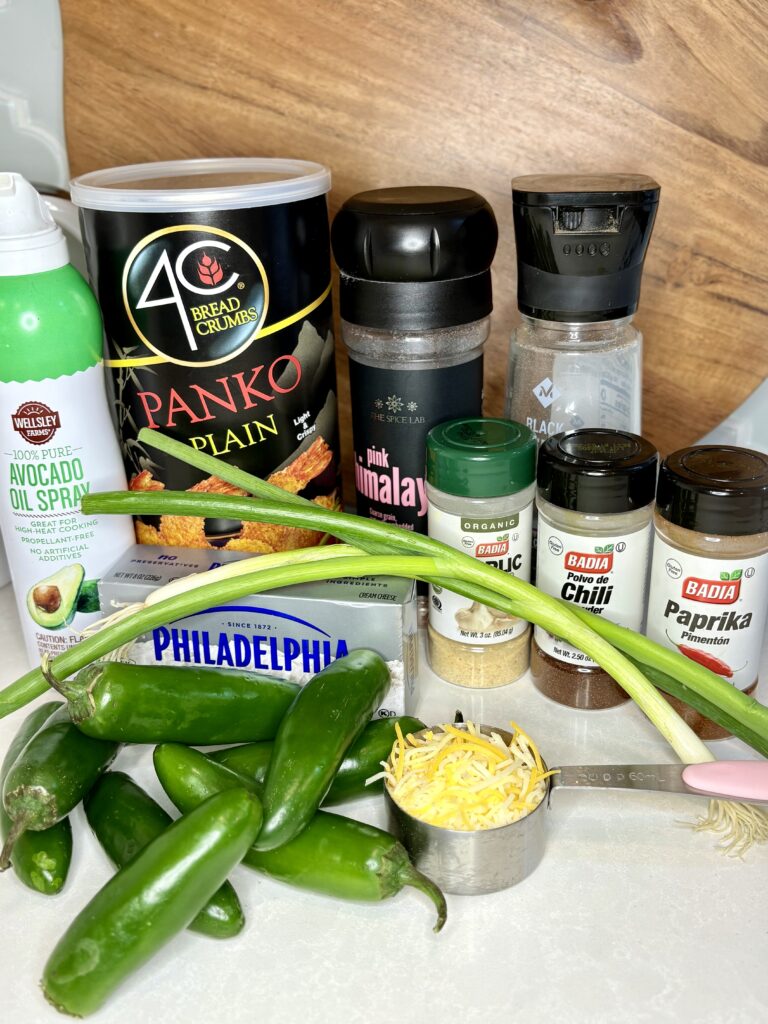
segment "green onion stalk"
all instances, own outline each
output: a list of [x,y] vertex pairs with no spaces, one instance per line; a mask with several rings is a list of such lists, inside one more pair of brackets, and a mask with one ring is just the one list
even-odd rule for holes
[[[627,630],[607,639],[600,633],[608,623],[543,594],[533,586],[429,538],[387,525],[323,508],[158,433],[144,430],[139,439],[261,499],[182,492],[126,492],[86,495],[82,504],[84,514],[101,513],[217,517],[301,527],[325,532],[347,543],[259,556],[180,580],[156,591],[144,605],[129,608],[106,620],[102,629],[51,660],[50,671],[60,680],[152,629],[224,601],[283,586],[314,580],[367,575],[392,575],[430,581],[534,623],[578,647],[618,681],[667,740],[683,763],[715,760],[709,750],[676,713],[645,675],[649,663],[662,690],[670,678],[701,702],[702,707],[719,709],[718,688],[743,696],[706,669]],[[742,852],[751,842],[768,840],[768,818],[756,808],[713,800],[709,816],[698,824],[724,832],[732,852]],[[730,729],[763,753],[768,753],[768,710],[752,701],[748,710],[731,700],[726,709]],[[48,688],[40,670],[36,668],[0,693],[0,717],[9,714]]]
[[[450,559],[416,555],[372,555],[344,544],[256,557],[178,580],[155,592],[150,601],[112,616],[105,626],[49,661],[49,672],[59,680],[158,626],[203,610],[217,603],[278,587],[319,580],[353,576],[390,575],[430,581],[441,579],[454,586],[483,579],[486,565],[470,558],[467,565],[453,565]],[[498,575],[496,599],[507,591],[516,614],[566,638],[613,675],[620,677],[628,693],[643,703],[647,716],[689,763],[710,759],[700,740],[675,714],[683,728],[671,728],[670,707],[637,667],[557,601],[516,578],[492,569]],[[160,506],[184,514],[207,514],[229,518],[242,518],[241,513],[254,517],[253,504],[234,499],[246,508],[235,509],[230,500],[225,514],[221,500],[198,502],[184,492],[113,493],[91,495],[86,514],[157,509],[156,497],[168,499]],[[0,718],[27,703],[48,689],[41,670],[34,669],[0,694]],[[263,516],[264,508],[260,505],[258,515]],[[523,589],[524,599],[516,592]]]
[[[681,699],[744,741],[762,755],[768,757],[768,708],[742,692],[702,665],[641,635],[576,606],[562,602],[570,611],[641,667],[643,672],[660,689]],[[310,524],[305,516],[275,513],[277,518],[269,519],[269,507],[291,505],[303,510],[317,529],[322,529],[371,553],[436,555],[466,564],[478,566],[476,560],[433,539],[390,525],[333,512],[323,515],[325,511],[311,501],[286,492],[272,484],[158,432],[144,428],[139,435],[142,442],[227,482],[261,499],[259,520],[305,527]],[[484,578],[490,582],[486,587],[476,584],[456,585],[455,581],[432,580],[472,599],[534,622],[515,598],[499,595],[497,588],[499,578],[510,578],[492,567],[485,566]],[[528,597],[541,594],[532,585],[522,584],[517,589],[518,599],[527,604]],[[250,508],[241,518],[254,520],[250,498],[245,498]]]

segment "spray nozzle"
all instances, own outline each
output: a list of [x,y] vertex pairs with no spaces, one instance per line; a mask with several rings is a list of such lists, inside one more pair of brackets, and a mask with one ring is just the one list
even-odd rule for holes
[[60,268],[69,262],[65,237],[42,199],[33,186],[22,175],[12,172],[1,172],[0,177],[0,276],[14,276],[47,271]]

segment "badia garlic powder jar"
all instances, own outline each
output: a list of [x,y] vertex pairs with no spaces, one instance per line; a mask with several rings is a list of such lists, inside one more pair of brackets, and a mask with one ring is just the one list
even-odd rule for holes
[[[432,428],[427,437],[428,536],[523,580],[530,581],[536,442],[531,430],[521,424],[501,419],[468,418],[449,421]],[[526,621],[433,584],[429,591],[428,649],[431,669],[445,680],[469,687],[488,688],[514,682],[528,669],[530,626]]]

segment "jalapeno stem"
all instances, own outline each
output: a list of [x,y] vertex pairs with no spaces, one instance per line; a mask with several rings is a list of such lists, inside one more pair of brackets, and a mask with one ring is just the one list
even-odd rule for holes
[[433,903],[437,911],[437,918],[433,929],[434,933],[439,933],[445,924],[447,916],[447,904],[444,894],[434,882],[415,868],[411,862],[404,862],[397,873],[397,879],[401,887],[410,886],[424,893]]
[[61,680],[56,677],[51,670],[51,657],[46,653],[41,656],[40,672],[48,686],[69,701],[80,694],[80,689],[76,686]]
[[13,848],[16,842],[27,829],[28,823],[28,819],[23,816],[12,820],[5,842],[0,852],[0,872],[6,871],[11,865],[11,859]]

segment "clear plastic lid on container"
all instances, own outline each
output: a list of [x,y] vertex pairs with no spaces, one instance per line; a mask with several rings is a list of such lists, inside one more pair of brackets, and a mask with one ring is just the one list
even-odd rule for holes
[[303,200],[327,193],[331,187],[330,169],[318,163],[293,159],[237,157],[170,161],[129,165],[93,171],[73,179],[70,185],[72,200],[76,205],[90,209],[126,212],[172,212],[176,211],[238,209],[275,205]]

